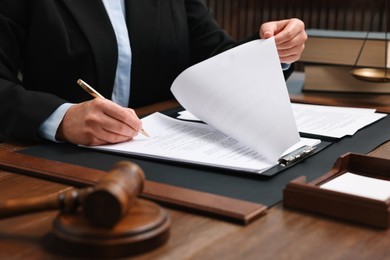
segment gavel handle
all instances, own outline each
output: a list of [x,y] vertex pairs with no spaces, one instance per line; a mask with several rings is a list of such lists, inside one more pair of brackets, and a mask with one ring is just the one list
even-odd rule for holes
[[62,192],[53,195],[36,197],[32,198],[18,199],[13,199],[5,201],[0,202],[0,218],[4,218],[16,216],[24,214],[43,211],[50,210],[55,210],[60,209],[64,211],[73,211],[77,209],[80,204],[80,199],[90,190],[83,190],[69,189]]
[[47,210],[51,210],[58,209],[60,204],[57,196],[45,196],[33,198],[21,199],[14,199],[5,201],[0,203],[0,218],[12,217],[15,216],[29,213],[42,211]]

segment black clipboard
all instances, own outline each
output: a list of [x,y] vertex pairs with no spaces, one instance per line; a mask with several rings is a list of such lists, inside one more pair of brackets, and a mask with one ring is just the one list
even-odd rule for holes
[[[261,178],[268,177],[268,178],[280,173],[285,170],[319,152],[323,149],[327,147],[332,144],[332,139],[321,140],[322,138],[318,136],[314,137],[307,137],[310,138],[320,139],[322,142],[314,146],[303,146],[283,156],[279,159],[278,164],[266,170],[259,173],[255,171],[241,171],[232,169],[228,171],[233,174],[236,173],[241,174],[239,175],[245,174],[253,177],[257,177]],[[180,112],[185,110],[182,106],[178,106],[178,107],[167,110],[160,112],[173,118],[180,120],[179,115]],[[216,166],[209,166],[203,165],[200,167],[204,167],[219,168]],[[177,162],[168,160],[168,162],[177,163]],[[203,123],[198,121],[192,121],[198,123]],[[220,168],[226,171],[226,168]],[[186,121],[191,121],[193,120],[183,120]],[[165,158],[163,161],[167,161]],[[188,163],[184,165],[190,165]],[[138,158],[143,158],[142,156]]]

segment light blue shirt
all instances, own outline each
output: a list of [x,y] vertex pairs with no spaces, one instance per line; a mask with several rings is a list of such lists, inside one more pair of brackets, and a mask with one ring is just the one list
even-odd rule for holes
[[[127,108],[130,95],[131,65],[132,56],[129,37],[125,17],[125,9],[124,0],[102,0],[114,30],[116,37],[118,48],[118,60],[115,79],[112,96],[113,101]],[[42,123],[39,129],[40,136],[48,140],[57,141],[55,137],[58,128],[67,111],[72,104],[70,103],[65,103],[52,113],[51,116]]]
[[129,37],[126,23],[125,14],[125,9],[124,0],[103,0],[103,1],[115,32],[116,37],[118,46],[118,60],[115,80],[114,87],[112,95],[112,100],[117,103],[124,107],[128,107],[128,103],[130,94],[130,86],[131,66],[131,62],[132,56]]
[[284,69],[284,71],[289,69],[291,65],[292,64],[285,63],[281,63],[282,69],[283,71]]

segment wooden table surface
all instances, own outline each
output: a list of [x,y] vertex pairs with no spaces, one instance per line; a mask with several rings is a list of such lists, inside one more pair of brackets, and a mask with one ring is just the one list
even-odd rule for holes
[[[172,209],[167,209],[172,222],[170,238],[166,244],[149,252],[133,257],[135,259],[390,259],[390,230],[381,230],[306,213],[284,209],[280,203],[270,209],[266,215],[246,226],[236,224]],[[51,230],[52,221],[58,212],[50,211],[21,216],[0,220],[0,259],[68,259],[49,249],[48,236]],[[13,198],[26,198],[35,196],[52,194],[69,188],[68,186],[29,177],[8,172],[0,171],[0,199],[5,200]],[[390,144],[386,143],[369,154],[379,157],[390,158]],[[33,144],[0,143],[0,149],[14,151]],[[155,107],[137,111],[141,114],[163,109],[176,103],[166,103]]]

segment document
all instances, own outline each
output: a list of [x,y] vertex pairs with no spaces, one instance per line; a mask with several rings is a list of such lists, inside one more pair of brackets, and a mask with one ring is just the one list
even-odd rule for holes
[[[381,113],[376,113],[375,109],[344,107],[328,106],[304,104],[299,104],[293,103],[292,108],[299,132],[323,137],[340,138],[350,135],[354,135],[359,130],[388,115]],[[192,114],[189,111],[185,110],[179,112],[178,118],[185,120],[196,121],[202,121]]]
[[376,113],[375,109],[356,108],[314,105],[300,104],[292,104],[295,118],[299,132],[304,133],[321,136],[325,136],[335,138],[341,138],[350,135],[354,135],[359,130],[386,116],[386,114],[380,113]]
[[212,127],[241,142],[265,157],[272,162],[276,162],[284,151],[299,141],[299,135],[292,110],[286,84],[273,37],[266,40],[255,40],[227,51],[195,65],[182,72],[172,84],[171,91],[182,106],[198,118]]
[[[117,153],[158,159],[202,165],[254,173],[260,173],[278,164],[269,161],[263,155],[258,153],[237,140],[206,124],[199,122],[191,122],[175,119],[160,113],[155,113],[142,119],[143,127],[148,130],[150,137],[146,137],[142,135],[137,135],[133,140],[126,142],[117,144],[96,146],[91,148]],[[304,145],[315,146],[321,140],[304,138],[280,155],[291,152]],[[278,142],[283,142],[283,140],[278,140]]]

